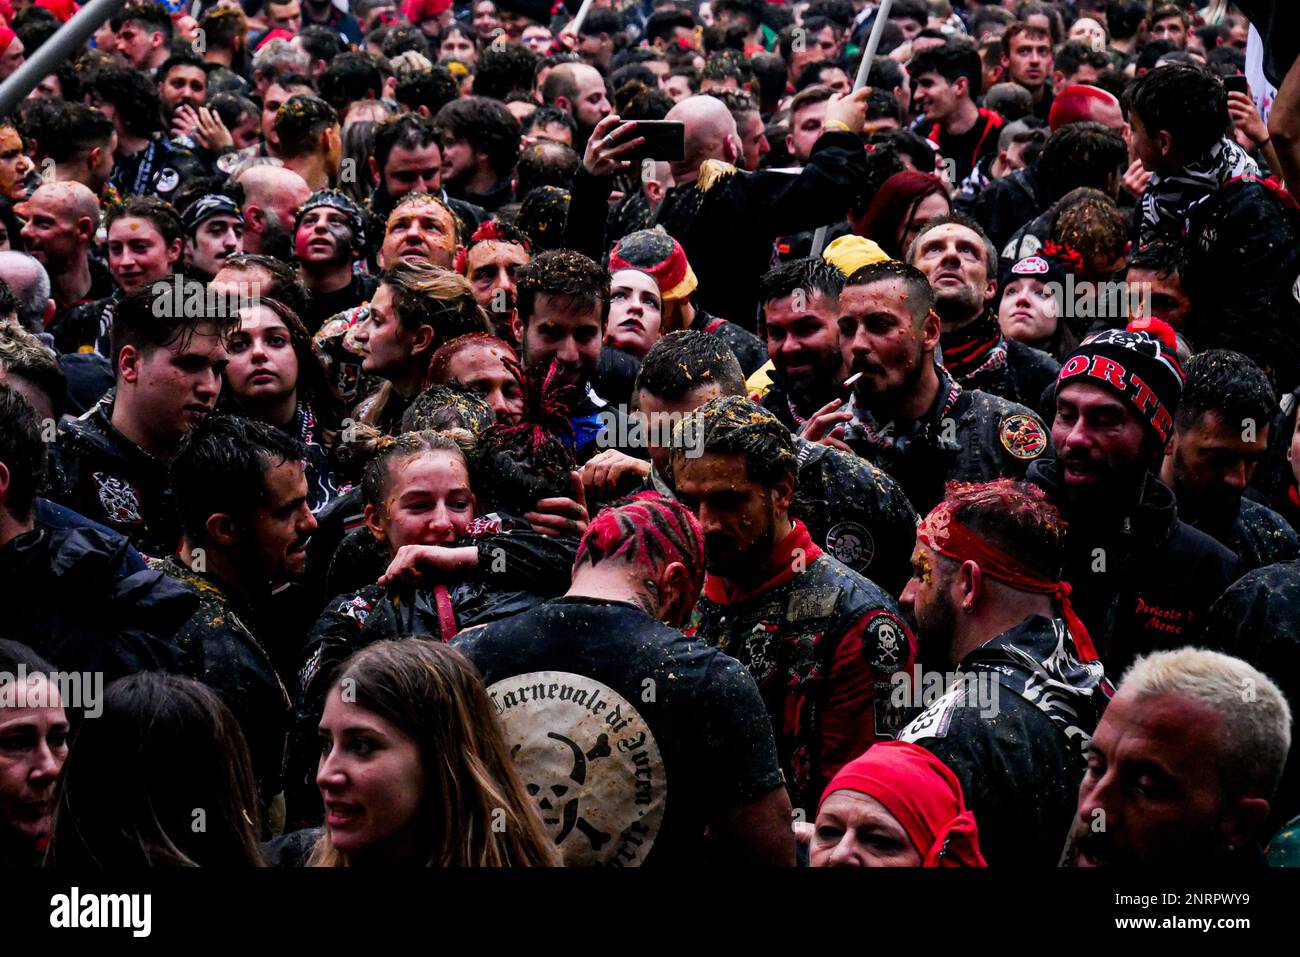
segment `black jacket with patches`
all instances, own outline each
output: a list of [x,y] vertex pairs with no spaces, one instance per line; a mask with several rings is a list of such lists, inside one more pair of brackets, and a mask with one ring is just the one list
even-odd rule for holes
[[[1230,587],[1210,608],[1202,619],[1197,644],[1241,658],[1262,671],[1276,683],[1292,707],[1292,741],[1300,731],[1296,721],[1300,716],[1300,563],[1292,561],[1268,566],[1251,571]],[[1300,811],[1300,749],[1292,746],[1280,785],[1271,807],[1271,828],[1275,830]]]
[[1202,615],[1239,575],[1238,558],[1227,547],[1178,519],[1173,492],[1157,479],[1149,475],[1139,501],[1129,505],[1109,499],[1094,509],[1085,510],[1062,497],[1057,462],[1034,463],[1026,479],[1042,488],[1058,506],[1067,525],[1066,556],[1063,577],[1073,587],[1072,604],[1087,628],[1108,674],[1121,675],[1139,655],[1184,646],[1193,642]]
[[198,609],[198,600],[190,591],[157,570],[135,570],[129,541],[113,532],[84,525],[57,527],[38,521],[33,530],[17,536],[0,549],[0,583],[8,600],[2,636],[27,644],[61,670],[101,672],[106,683],[142,671],[183,671],[184,659],[172,637]]
[[717,315],[724,315],[750,331],[757,329],[758,315],[757,280],[774,264],[775,238],[842,219],[867,169],[861,139],[852,133],[835,131],[823,134],[814,145],[808,164],[797,174],[774,171],[742,172],[724,164],[705,162],[699,181],[670,188],[657,212],[656,221],[680,242],[700,284],[696,299],[700,308]]
[[1003,336],[998,348],[1002,353],[1000,358],[995,356],[986,366],[967,376],[960,376],[956,379],[964,389],[981,391],[1024,406],[1043,415],[1042,400],[1045,391],[1055,383],[1060,371],[1060,364],[1046,352]]
[[991,867],[1054,867],[1060,859],[1076,811],[1078,790],[1086,765],[1085,750],[1098,723],[1110,690],[1099,663],[1082,664],[1063,621],[1035,615],[969,653],[959,665],[960,676],[933,702],[903,730],[898,739],[921,745],[945,762],[960,780],[966,802],[976,819],[981,850]]
[[268,653],[250,629],[254,612],[235,600],[216,578],[193,571],[174,558],[151,560],[151,567],[176,579],[198,596],[199,608],[178,631],[175,640],[184,657],[186,673],[213,689],[237,718],[247,741],[263,810],[283,790],[283,770],[291,705],[288,693],[276,672]]
[[902,726],[903,712],[891,702],[891,675],[910,666],[915,656],[915,640],[901,619],[897,605],[882,589],[817,548],[800,522],[771,555],[769,565],[776,575],[751,592],[740,594],[731,584],[710,574],[687,633],[741,661],[758,686],[774,730],[781,765],[794,808],[802,808],[811,820],[825,786],[838,769],[878,741],[890,739]]
[[49,498],[126,536],[144,554],[156,557],[171,555],[180,543],[180,522],[170,500],[167,464],[139,448],[111,425],[112,404],[105,399],[78,419],[64,422],[51,452],[50,487]]
[[1004,477],[1022,478],[1031,463],[1050,452],[1050,432],[1039,417],[1027,407],[981,391],[964,389],[941,370],[939,392],[934,405],[924,418],[915,422],[878,424],[853,403],[854,420],[845,425],[845,442],[859,455],[876,465],[900,484],[918,513],[924,515],[942,500],[947,481],[984,482]]

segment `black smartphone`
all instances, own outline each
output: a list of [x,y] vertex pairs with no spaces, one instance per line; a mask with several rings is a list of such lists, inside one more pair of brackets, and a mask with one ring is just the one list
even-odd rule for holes
[[[621,135],[618,139],[635,139],[642,136],[646,141],[635,149],[619,155],[620,159],[637,162],[647,159],[662,161],[682,160],[684,156],[684,123],[680,121],[661,121],[639,120],[635,122],[635,129]],[[622,130],[625,124],[621,124],[614,132]]]
[[1222,82],[1227,92],[1238,92],[1244,94],[1248,94],[1248,86],[1247,79],[1243,74],[1224,77]]

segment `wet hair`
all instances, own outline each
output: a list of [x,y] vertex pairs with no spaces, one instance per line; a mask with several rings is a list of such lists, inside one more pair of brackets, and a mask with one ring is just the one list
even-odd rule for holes
[[473,331],[491,331],[486,315],[474,297],[472,288],[466,279],[455,272],[420,261],[399,261],[383,271],[378,282],[391,290],[394,310],[403,328],[412,333],[423,325],[431,326],[435,333],[434,348],[444,342]]
[[476,65],[473,87],[474,95],[503,100],[511,92],[530,93],[533,87],[538,61],[537,55],[519,43],[488,44],[479,56]]
[[674,106],[673,101],[667,93],[657,88],[652,75],[650,84],[632,80],[618,88],[615,98],[615,108],[624,122],[636,120],[663,120]]
[[1186,254],[1181,243],[1172,240],[1156,239],[1138,248],[1128,257],[1127,264],[1129,269],[1143,269],[1152,271],[1158,274],[1175,276],[1181,283],[1187,263]]
[[358,52],[346,52],[334,59],[319,76],[317,86],[320,97],[342,115],[352,103],[368,98],[379,99],[383,97],[384,73],[369,54]]
[[610,279],[608,271],[584,255],[568,250],[554,250],[543,253],[519,269],[516,279],[517,291],[516,306],[521,323],[526,327],[534,315],[538,295],[545,295],[559,308],[571,314],[585,313],[598,308],[602,329],[608,316],[610,297]]
[[540,186],[555,186],[564,188],[570,186],[581,163],[580,157],[573,149],[560,143],[543,140],[526,147],[520,152],[516,172],[519,194],[523,195]]
[[673,42],[675,28],[694,30],[697,24],[697,19],[690,11],[679,8],[655,10],[646,20],[643,31],[643,38],[652,45],[656,39],[662,39],[669,44]]
[[440,109],[434,122],[442,134],[467,141],[474,152],[484,152],[487,156],[489,165],[497,177],[505,177],[514,167],[519,153],[520,125],[502,102],[479,96],[453,100]]
[[983,483],[948,482],[943,501],[955,519],[1032,570],[1052,580],[1059,579],[1063,567],[1066,525],[1055,506],[1043,490],[1027,482],[1005,478]]
[[46,154],[58,164],[85,158],[95,147],[107,149],[115,131],[112,121],[103,114],[80,103],[64,103],[61,109],[61,114],[50,136],[42,138],[40,145]]
[[[917,327],[921,325],[934,307],[935,298],[933,290],[925,274],[913,266],[896,260],[886,260],[863,266],[853,272],[845,281],[845,287],[869,286],[878,282],[897,280],[902,281],[907,292],[909,310]],[[992,268],[996,270],[996,262]]]
[[332,62],[347,49],[339,32],[323,25],[311,24],[304,24],[298,35],[301,47],[310,57],[312,61]]
[[296,94],[283,103],[277,113],[274,123],[275,132],[280,141],[280,154],[291,158],[314,154],[318,148],[321,135],[326,130],[339,125],[339,114],[324,99],[306,94]]
[[457,271],[468,277],[468,252],[484,242],[495,242],[518,245],[531,256],[532,245],[527,235],[516,227],[498,220],[485,220],[474,232],[456,258],[455,265]]
[[[112,682],[105,692],[101,716],[82,722],[61,774],[47,859],[51,866],[124,868],[184,866],[261,867],[259,813],[250,756],[244,733],[231,711],[210,688],[190,678],[144,671]],[[204,827],[195,827],[195,809],[204,809]]]
[[242,120],[246,117],[259,118],[260,112],[258,106],[251,100],[244,96],[232,93],[220,93],[209,98],[208,107],[219,116],[223,123],[228,129],[232,129]]
[[576,122],[569,113],[554,106],[539,106],[535,111],[522,121],[521,128],[523,134],[528,134],[536,130],[540,130],[549,125],[559,124],[565,126],[576,138],[577,128]]
[[133,135],[147,137],[164,128],[161,112],[160,99],[157,87],[146,71],[141,71],[114,63],[92,69],[81,80],[82,95],[91,95],[111,104],[127,132]]
[[248,521],[267,496],[265,475],[269,468],[288,462],[305,461],[308,451],[301,441],[259,421],[237,415],[210,415],[185,435],[169,467],[169,481],[187,542],[201,544],[207,541],[206,523],[213,514],[227,514],[240,523]]
[[414,52],[431,59],[429,41],[426,34],[418,26],[408,25],[401,25],[390,28],[384,36],[382,44],[382,51],[385,56],[391,59],[405,52]]
[[1075,41],[1063,44],[1056,51],[1053,62],[1054,68],[1068,77],[1076,73],[1083,66],[1091,66],[1102,72],[1110,68],[1110,61],[1106,54],[1080,42]]
[[1013,43],[1019,36],[1024,36],[1030,39],[1044,39],[1051,43],[1053,39],[1051,30],[1023,20],[1018,20],[1007,26],[1001,37],[1002,51],[1005,56],[1010,57]]
[[1058,209],[1049,235],[1052,241],[1065,244],[1082,255],[1087,269],[1092,270],[1094,261],[1114,262],[1123,256],[1128,243],[1128,217],[1110,197],[1098,190],[1082,187],[1068,193],[1057,202]]
[[763,275],[758,282],[759,301],[764,305],[793,295],[800,289],[811,299],[813,295],[819,293],[832,303],[837,302],[844,283],[844,274],[834,266],[819,257],[808,257],[783,263]]
[[57,669],[47,660],[26,644],[8,639],[0,639],[0,673],[15,675],[21,665],[30,674],[38,674],[47,675],[55,673]]
[[591,522],[578,547],[574,564],[575,569],[586,563],[594,567],[604,562],[623,561],[655,574],[674,561],[683,564],[689,576],[691,594],[697,594],[702,590],[705,576],[705,554],[703,533],[697,518],[676,499],[667,498],[656,492],[644,492],[618,501],[601,510]]
[[1173,64],[1153,69],[1137,77],[1124,92],[1123,105],[1128,113],[1137,115],[1153,138],[1160,131],[1168,132],[1181,155],[1188,161],[1198,159],[1222,137],[1230,122],[1227,106],[1227,94],[1220,80],[1209,72],[1196,66]]
[[104,226],[107,233],[119,219],[134,218],[147,220],[154,225],[167,246],[184,237],[184,231],[180,216],[172,205],[154,197],[135,197],[109,206],[104,218]]
[[1044,144],[1037,168],[1044,195],[1048,202],[1055,202],[1071,190],[1081,186],[1087,186],[1106,191],[1109,181],[1114,180],[1127,162],[1128,152],[1121,135],[1099,123],[1089,121],[1067,124],[1051,134]]
[[913,57],[908,67],[911,77],[918,78],[926,73],[936,73],[951,84],[961,77],[967,78],[969,86],[968,97],[973,100],[979,96],[983,74],[981,60],[977,49],[968,42],[950,40],[942,46],[924,50]]
[[150,32],[161,32],[168,41],[173,37],[173,25],[170,12],[162,3],[144,1],[146,2],[135,2],[121,9],[110,18],[110,24],[114,32],[120,32],[122,26],[129,22],[138,22],[147,27]]
[[571,473],[577,466],[573,450],[573,435],[570,420],[576,389],[558,384],[558,362],[552,360],[548,369],[524,371],[513,359],[505,363],[519,382],[524,404],[523,416],[516,422],[497,421],[481,435],[474,459],[475,488],[486,511],[502,511],[516,516],[531,510],[540,499],[570,495],[572,488]]
[[459,82],[446,67],[440,64],[434,64],[431,70],[408,74],[399,78],[394,95],[398,103],[412,111],[424,106],[431,115],[436,115],[443,106],[459,97]]
[[183,66],[197,68],[203,71],[205,75],[205,87],[207,75],[213,67],[201,58],[191,52],[186,51],[172,55],[161,64],[156,72],[157,82],[161,85],[173,69]]
[[5,508],[15,520],[24,521],[31,518],[37,492],[43,487],[46,473],[47,449],[41,437],[40,425],[31,406],[23,396],[10,386],[0,383],[0,460],[9,472],[9,482],[6,495]]
[[226,6],[216,6],[204,12],[200,19],[199,24],[205,36],[208,47],[231,51],[235,50],[238,40],[245,40],[248,29],[247,16],[241,8]]
[[398,147],[409,150],[417,150],[433,145],[441,145],[441,140],[437,129],[431,120],[416,112],[408,112],[387,119],[374,126],[374,142],[372,154],[381,174],[393,150]]
[[[492,408],[482,397],[453,385],[434,384],[422,391],[402,414],[400,426],[403,432],[435,431],[448,433],[460,440],[459,431],[476,438],[497,420]],[[470,448],[466,443],[463,448]]]
[[1147,0],[1109,0],[1106,8],[1105,25],[1108,35],[1114,40],[1127,40],[1135,36],[1147,12]]
[[572,192],[562,187],[552,186],[539,186],[530,191],[519,204],[515,224],[528,238],[535,252],[552,252],[565,251],[563,233],[566,225]]
[[668,334],[659,339],[643,357],[635,382],[634,394],[643,390],[659,399],[674,401],[705,385],[716,384],[722,395],[741,396],[746,394],[743,372],[732,350],[717,336],[694,330],[680,330]]
[[993,85],[985,96],[984,103],[985,107],[1001,114],[1009,122],[1003,126],[1003,133],[1009,123],[1030,117],[1033,107],[1032,95],[1027,88],[1013,82],[1001,82]]
[[673,431],[673,458],[675,471],[677,460],[692,448],[700,449],[703,454],[739,454],[746,459],[746,474],[751,481],[770,486],[789,476],[797,476],[799,467],[794,438],[787,427],[771,412],[744,396],[729,395],[712,399],[676,425]]
[[[334,694],[343,682],[354,692],[356,705],[384,719],[417,744],[424,776],[424,792],[418,812],[421,833],[429,833],[430,846],[419,851],[430,867],[490,867],[559,866],[559,854],[539,819],[535,801],[524,788],[478,671],[456,649],[423,636],[374,643],[346,660],[330,692]],[[310,866],[348,866],[348,859],[332,846],[327,829],[313,848]]]
[[283,304],[297,316],[301,317],[309,308],[309,293],[295,270],[278,258],[262,254],[237,253],[223,261],[221,268],[239,271],[262,269],[271,274],[271,281],[268,287],[257,289],[258,296],[275,300]]
[[396,466],[413,458],[428,454],[450,453],[468,467],[465,443],[442,431],[423,430],[406,432],[397,436],[384,436],[377,439],[372,446],[373,456],[365,466],[362,476],[361,486],[363,499],[366,504],[383,510],[390,491],[393,474]]
[[239,321],[227,310],[214,310],[212,316],[204,315],[208,310],[182,310],[182,316],[158,315],[155,309],[157,297],[153,287],[161,285],[172,287],[177,280],[175,275],[170,275],[154,283],[147,283],[122,295],[114,308],[110,338],[110,361],[117,374],[122,347],[129,345],[146,355],[159,348],[168,348],[177,343],[184,350],[200,326],[212,326],[224,342]]
[[1261,432],[1270,422],[1278,406],[1269,378],[1254,361],[1242,354],[1227,350],[1209,350],[1197,354],[1185,365],[1186,380],[1175,418],[1175,426],[1180,431],[1191,429],[1208,413],[1214,413],[1229,430],[1243,430],[1247,421],[1253,422],[1255,429]]
[[[66,405],[66,379],[55,355],[33,334],[16,322],[0,321],[0,367],[9,379],[18,378],[39,389],[49,400],[56,420],[62,416]],[[9,291],[8,286],[0,281],[0,315],[6,314],[5,297],[16,306],[17,302]]]
[[445,342],[431,357],[429,369],[429,380],[432,384],[445,386],[453,384],[450,378],[449,367],[452,361],[466,351],[478,348],[495,348],[501,350],[508,357],[515,356],[515,350],[510,344],[495,336],[484,332],[473,332]]
[[458,246],[461,242],[465,227],[460,218],[444,199],[431,193],[413,191],[402,195],[395,200],[386,220],[383,238],[387,238],[388,224],[398,209],[410,205],[419,205],[426,204],[436,206],[446,213],[450,220],[454,235],[453,239]]

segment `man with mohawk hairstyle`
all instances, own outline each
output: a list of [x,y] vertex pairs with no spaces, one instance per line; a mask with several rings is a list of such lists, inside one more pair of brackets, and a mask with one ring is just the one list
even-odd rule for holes
[[783,787],[772,732],[755,684],[737,662],[678,631],[691,613],[704,581],[704,539],[696,518],[678,502],[648,492],[620,501],[598,513],[579,545],[569,592],[521,615],[466,632],[454,643],[481,671],[521,775],[568,866],[625,866],[693,863],[791,865],[795,862],[789,800]]

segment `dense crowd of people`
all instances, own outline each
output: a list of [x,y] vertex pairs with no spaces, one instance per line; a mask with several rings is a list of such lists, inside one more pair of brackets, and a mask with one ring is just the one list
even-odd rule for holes
[[[709,865],[978,867],[1300,864],[1300,759],[1290,751],[1300,687],[1300,211],[1300,15],[1270,1],[946,0],[560,0],[217,0],[215,6],[130,0],[0,120],[0,590],[0,866],[560,866]],[[79,9],[71,0],[0,0],[0,82],[13,76]]]

